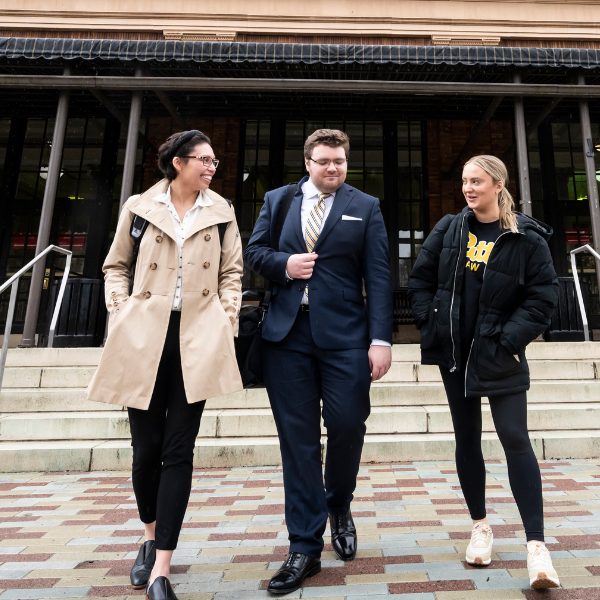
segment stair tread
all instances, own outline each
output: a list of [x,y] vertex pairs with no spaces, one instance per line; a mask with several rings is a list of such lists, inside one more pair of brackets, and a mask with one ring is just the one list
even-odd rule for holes
[[[14,447],[38,447],[45,448],[68,447],[94,447],[105,446],[130,448],[130,441],[125,439],[107,440],[67,440],[45,441],[0,441],[0,450],[5,450]],[[454,433],[425,433],[371,434],[367,433],[364,441],[402,441],[435,439],[442,440],[454,440]],[[277,436],[237,438],[217,438],[213,439],[197,438],[195,446],[246,445],[279,443]],[[584,437],[600,438],[600,430],[547,430],[532,432],[531,436],[542,437],[580,438]],[[496,432],[483,432],[484,439],[497,439]],[[326,437],[322,437],[322,442],[326,442]]]

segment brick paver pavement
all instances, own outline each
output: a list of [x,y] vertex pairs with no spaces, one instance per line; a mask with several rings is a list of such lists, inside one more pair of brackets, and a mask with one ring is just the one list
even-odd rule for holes
[[[524,532],[508,484],[505,462],[488,461],[488,507],[495,538],[493,561],[489,568],[471,568],[463,562],[471,526],[458,483],[453,461],[362,465],[353,510],[359,536],[358,558],[348,564],[336,559],[327,538],[321,575],[307,581],[303,589],[284,598],[319,598],[329,600],[538,600],[600,600],[600,461],[577,460],[541,463],[545,504],[547,542],[564,589],[534,593],[528,586]],[[139,598],[144,595],[129,588],[129,572],[142,538],[142,525],[138,519],[129,474],[124,472],[0,474],[0,600],[67,598]],[[180,600],[254,600],[268,597],[264,588],[286,554],[287,538],[284,521],[282,472],[276,468],[242,468],[195,471],[191,500],[174,562],[172,580]]]

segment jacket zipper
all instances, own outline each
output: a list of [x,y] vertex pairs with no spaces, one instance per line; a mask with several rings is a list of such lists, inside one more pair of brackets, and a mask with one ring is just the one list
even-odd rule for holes
[[[484,270],[482,278],[482,289],[483,287],[483,282],[485,278],[486,273],[489,260],[501,237],[508,234],[513,233],[512,231],[506,231],[499,236],[494,243],[494,246],[490,252],[490,255],[488,256],[488,260],[485,264]],[[469,350],[467,361],[465,367],[465,397],[467,397],[467,387],[466,389],[467,374],[470,358],[472,353],[472,349],[474,342],[474,337]],[[524,235],[522,232],[518,232],[519,234]]]
[[468,211],[468,212],[464,214],[461,224],[461,228],[459,242],[459,252],[455,268],[455,275],[453,285],[453,289],[450,310],[450,322],[451,338],[453,347],[453,351],[452,353],[453,357],[454,365],[450,370],[451,373],[455,372],[457,368],[455,354],[455,344],[453,334],[453,320],[452,316],[456,285],[456,280],[459,262],[460,262],[462,250],[462,238],[465,218],[468,214],[472,214],[472,211]]

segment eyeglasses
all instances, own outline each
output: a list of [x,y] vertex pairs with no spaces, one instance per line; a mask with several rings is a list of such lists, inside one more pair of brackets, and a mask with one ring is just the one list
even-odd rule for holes
[[209,156],[182,156],[178,158],[195,158],[201,160],[206,167],[213,165],[215,169],[218,167],[220,161],[217,159],[213,158]]
[[339,167],[345,164],[348,160],[347,158],[325,159],[320,159],[316,160],[311,157],[309,159],[317,164],[322,167],[328,167],[332,162],[335,166]]

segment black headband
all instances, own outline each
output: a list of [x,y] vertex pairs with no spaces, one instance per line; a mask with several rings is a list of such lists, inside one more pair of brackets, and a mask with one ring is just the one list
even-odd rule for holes
[[201,131],[195,130],[191,130],[186,132],[181,135],[177,139],[173,144],[167,155],[168,157],[168,162],[170,162],[175,156],[177,152],[184,144],[188,142],[192,139],[197,135],[203,135]]

